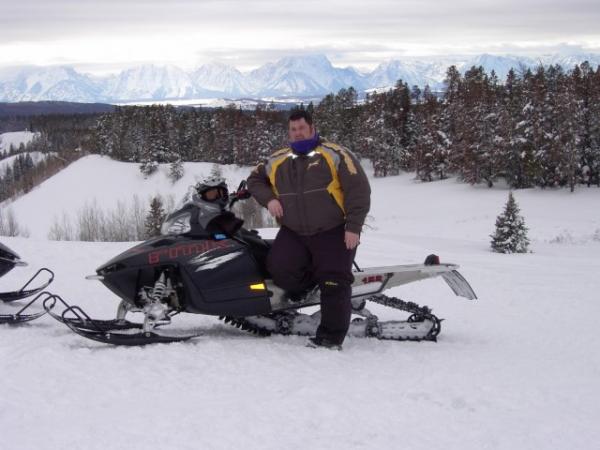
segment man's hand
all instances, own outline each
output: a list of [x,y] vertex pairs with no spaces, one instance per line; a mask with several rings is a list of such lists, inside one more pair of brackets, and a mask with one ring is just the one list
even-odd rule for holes
[[346,249],[351,250],[357,247],[357,246],[360,242],[360,238],[359,234],[348,231],[345,231],[345,239]]
[[283,208],[279,200],[277,199],[273,199],[268,202],[267,207],[268,210],[271,215],[272,216],[276,218],[281,218],[283,215]]

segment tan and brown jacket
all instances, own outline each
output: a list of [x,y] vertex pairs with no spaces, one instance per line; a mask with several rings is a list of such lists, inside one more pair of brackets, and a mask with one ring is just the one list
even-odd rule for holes
[[249,191],[260,204],[266,207],[270,200],[278,198],[284,208],[281,224],[302,235],[310,235],[333,228],[345,223],[345,229],[359,234],[370,207],[370,186],[367,178],[356,157],[347,149],[331,142],[321,139],[318,146],[306,155],[296,154],[289,146],[277,151],[253,170],[247,181]]

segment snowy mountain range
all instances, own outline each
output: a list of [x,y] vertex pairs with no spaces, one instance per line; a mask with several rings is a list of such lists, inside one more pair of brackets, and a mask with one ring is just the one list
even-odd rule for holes
[[391,87],[400,79],[412,85],[423,87],[427,84],[434,90],[443,89],[443,82],[447,68],[453,64],[462,72],[473,66],[482,66],[489,73],[494,70],[501,82],[511,68],[535,67],[540,64],[559,64],[567,69],[588,60],[593,67],[600,65],[600,54],[580,54],[572,55],[545,55],[537,58],[518,56],[502,56],[486,54],[466,57],[433,57],[429,59],[408,58],[401,60],[396,59],[383,62],[369,73],[362,73],[353,67],[342,68],[334,67],[325,55],[290,56],[273,63],[268,63],[250,72],[243,73],[233,67],[220,63],[208,63],[190,72],[174,66],[141,65],[103,78],[80,73],[71,67],[65,66],[44,67],[26,66],[0,70],[0,101],[11,102],[47,100],[81,102],[113,102],[158,101],[202,98],[283,97],[318,97],[352,86],[360,92],[370,89]]

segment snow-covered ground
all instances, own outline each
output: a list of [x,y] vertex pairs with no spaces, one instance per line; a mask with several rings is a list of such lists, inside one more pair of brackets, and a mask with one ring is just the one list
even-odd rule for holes
[[[176,201],[182,197],[190,186],[209,175],[214,165],[210,163],[184,163],[185,172],[183,178],[174,183],[168,178],[169,164],[160,165],[158,172],[145,179],[139,170],[139,164],[118,162],[106,157],[92,155],[81,158],[24,196],[11,203],[2,205],[12,209],[18,222],[27,229],[32,237],[46,238],[50,229],[56,218],[61,218],[65,212],[74,224],[77,212],[87,205],[95,204],[106,211],[114,209],[118,201],[131,206],[135,195],[147,206],[153,196],[171,197]],[[232,165],[220,166],[223,178],[226,178],[231,189],[235,189],[240,182],[249,175],[251,168]]]
[[[522,190],[514,193],[530,230],[533,253],[518,255],[491,254],[488,237],[507,198],[507,190],[472,187],[450,180],[426,184],[415,182],[410,175],[373,180],[373,209],[356,259],[362,267],[419,262],[434,251],[446,262],[457,262],[480,298],[475,302],[456,297],[440,278],[391,289],[390,294],[431,306],[444,321],[438,342],[407,343],[348,338],[341,353],[304,348],[304,337],[258,338],[205,316],[178,316],[175,326],[204,327],[206,335],[191,342],[140,348],[116,348],[84,340],[47,316],[20,327],[0,326],[0,412],[1,448],[14,449],[200,449],[368,449],[592,449],[600,442],[600,345],[596,329],[600,313],[600,188],[579,188],[573,195],[565,190]],[[18,285],[37,267],[48,266],[57,273],[52,290],[97,317],[112,317],[118,300],[99,283],[82,278],[132,244],[59,242],[45,241],[44,227],[50,212],[77,205],[91,195],[108,204],[133,193],[150,196],[156,191],[182,193],[195,175],[210,170],[211,165],[186,166],[186,178],[172,187],[162,173],[145,181],[132,175],[138,168],[92,156],[72,165],[12,205],[18,218],[27,220],[33,238],[2,238],[3,242],[31,263],[29,268],[16,269],[0,280],[2,291]],[[226,174],[232,183],[248,170],[232,168]],[[388,320],[399,315],[379,307],[371,310]],[[96,181],[110,180],[102,190]]]
[[11,143],[16,149],[22,143],[26,144],[34,139],[37,133],[32,132],[28,131],[19,131],[15,132],[8,132],[0,134],[0,152],[9,151]]
[[[21,143],[26,144],[32,141],[36,137],[37,133],[26,131],[20,131],[16,132],[0,133],[0,153],[9,151],[11,144],[17,149]],[[14,155],[0,160],[0,177],[5,174],[7,167],[12,167],[18,155]],[[35,152],[27,152],[31,157],[34,164],[37,164],[48,156],[45,154],[37,151]]]
[[[14,163],[15,159],[17,159],[20,154],[10,156],[4,159],[0,160],[0,175],[3,175],[8,167],[12,167]],[[27,152],[23,153],[24,155],[29,154],[35,166],[38,164],[48,156],[49,154],[36,151],[32,152]]]

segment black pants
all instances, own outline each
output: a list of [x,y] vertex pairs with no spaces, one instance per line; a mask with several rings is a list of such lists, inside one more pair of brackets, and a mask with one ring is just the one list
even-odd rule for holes
[[352,273],[352,265],[356,251],[347,249],[344,240],[345,230],[343,225],[333,229],[309,236],[302,236],[285,227],[281,227],[273,244],[267,259],[267,266],[275,284],[289,292],[301,292],[318,284],[321,292],[321,322],[317,330],[317,338],[326,338],[337,344],[342,343],[348,330],[351,316],[351,286],[354,279]]

